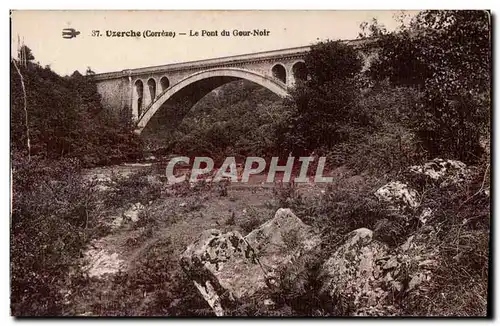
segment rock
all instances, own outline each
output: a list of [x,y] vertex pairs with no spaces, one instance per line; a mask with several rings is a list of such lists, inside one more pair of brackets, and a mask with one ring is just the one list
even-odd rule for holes
[[403,245],[401,245],[401,248],[404,252],[405,251],[409,250],[412,244],[413,238],[414,240],[414,235],[413,235],[409,237]]
[[214,311],[217,316],[225,315],[225,309],[244,299],[270,287],[279,286],[276,275],[277,271],[286,264],[291,263],[305,252],[310,250],[320,243],[320,238],[313,232],[311,227],[305,224],[288,209],[279,209],[273,218],[248,234],[244,239],[238,231],[223,233],[218,230],[208,230],[202,233],[198,240],[192,243],[181,256],[181,264],[184,270],[193,281],[198,290]]
[[277,269],[285,264],[292,262],[304,253],[310,251],[321,242],[320,236],[315,233],[312,228],[299,219],[290,209],[279,208],[275,214],[274,218],[263,224],[248,234],[245,238],[258,254],[260,262],[266,273],[270,275],[274,275]]
[[391,288],[399,292],[403,290],[403,284],[401,282],[397,281],[392,281],[394,282],[390,282]]
[[140,212],[144,210],[145,207],[139,202],[134,204],[131,207],[123,213],[123,216],[133,222],[137,222],[139,220],[139,216]]
[[419,262],[418,266],[435,266],[437,265],[437,261],[433,259],[428,259],[426,260],[425,260],[421,262]]
[[419,203],[417,199],[417,191],[408,187],[407,185],[398,181],[394,181],[396,182],[391,182],[381,187],[375,192],[375,196],[381,201],[387,202],[391,204],[395,209],[401,209],[407,207],[415,208],[419,206]]
[[412,173],[424,175],[438,183],[440,187],[444,187],[468,180],[470,178],[471,172],[463,162],[455,160],[445,160],[437,158],[422,165],[411,166],[408,170]]
[[[384,309],[384,301],[388,294],[382,287],[384,277],[382,267],[376,262],[387,255],[388,249],[387,245],[373,240],[373,232],[365,228],[361,228],[353,231],[348,235],[345,243],[339,247],[327,261],[323,264],[318,278],[321,283],[320,295],[327,295],[334,299],[341,298],[353,305],[355,310],[354,314],[387,314]],[[367,307],[377,308],[369,313],[362,310]]]
[[392,256],[386,263],[383,267],[383,269],[392,269],[398,267],[398,265],[399,265],[396,257],[394,256]]
[[91,277],[95,277],[100,278],[107,274],[114,274],[118,272],[126,266],[124,261],[120,259],[117,253],[111,253],[104,249],[97,249],[93,248],[88,250],[84,254],[84,265],[82,269],[85,272]]
[[153,186],[162,186],[163,184],[163,183],[159,175],[146,175],[145,178],[146,182]]
[[[424,226],[433,215],[433,210],[428,207],[419,207],[418,195],[417,191],[409,187],[405,184],[396,180],[395,182],[391,182],[381,187],[375,192],[375,196],[381,201],[388,203],[390,208],[406,219],[406,224],[408,225],[410,219],[418,219]],[[384,219],[376,221],[375,230],[379,236],[381,229],[383,234],[388,232],[389,236],[394,229],[394,228],[388,220]]]
[[94,181],[101,183],[108,183],[112,182],[112,180],[110,176],[104,173],[97,173],[93,178]]
[[432,270],[437,264],[438,249],[428,244],[431,236],[436,236],[431,233],[419,233],[410,237],[404,244],[391,250],[386,244],[373,239],[373,231],[363,228],[351,232],[346,238],[345,242],[328,258],[322,266],[318,278],[321,286],[319,295],[325,295],[331,298],[333,302],[343,302],[353,308],[352,315],[391,315],[397,313],[398,305],[390,299],[397,293],[405,291],[414,295],[426,290],[432,275]]
[[433,212],[431,208],[426,207],[426,208],[423,209],[419,217],[419,221],[423,224],[425,224],[432,216]]
[[111,223],[111,228],[114,230],[120,228],[123,223],[123,216],[121,215],[119,215],[114,217]]
[[198,290],[214,311],[217,316],[224,316],[224,308],[231,306],[232,302],[246,296],[252,295],[258,290],[266,286],[266,277],[260,265],[253,249],[238,231],[225,233],[215,229],[204,231],[198,240],[191,244],[181,256],[181,266],[194,283]]
[[480,136],[479,143],[481,147],[489,157],[491,149],[491,143],[490,136],[489,134],[481,137]]

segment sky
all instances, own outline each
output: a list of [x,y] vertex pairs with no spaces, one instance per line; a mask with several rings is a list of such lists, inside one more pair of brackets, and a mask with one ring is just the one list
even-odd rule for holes
[[[77,70],[83,73],[89,67],[97,73],[205,59],[308,45],[325,39],[355,39],[360,31],[360,23],[375,18],[389,30],[395,29],[398,24],[394,18],[402,11],[11,11],[11,54],[17,57],[18,36],[20,41],[31,48],[35,58],[42,66],[50,65],[51,69],[62,75],[68,75]],[[106,37],[106,31],[132,31],[140,31],[141,37]],[[268,30],[267,36],[232,36],[233,31],[251,31],[255,29]],[[175,37],[142,37],[146,30],[158,32],[176,32]],[[74,38],[65,40],[62,35],[63,28],[73,28],[81,33]],[[218,36],[189,36],[197,31],[201,34],[202,30],[217,31]],[[231,36],[221,36],[222,29],[228,31]],[[100,31],[101,37],[92,36],[93,31]],[[415,15],[415,11],[405,12],[410,15]]]

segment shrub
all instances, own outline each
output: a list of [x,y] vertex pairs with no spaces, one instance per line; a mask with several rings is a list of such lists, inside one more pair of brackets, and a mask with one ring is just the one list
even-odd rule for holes
[[105,203],[112,207],[120,207],[129,204],[139,202],[143,204],[153,201],[159,198],[164,194],[163,190],[164,186],[160,181],[155,178],[152,169],[145,169],[134,173],[126,177],[114,176],[112,178],[112,186],[110,191],[105,196]]
[[80,300],[89,303],[87,308],[92,315],[103,316],[189,316],[204,315],[213,315],[211,310],[199,294],[190,280],[185,276],[173,254],[171,241],[167,238],[160,238],[152,241],[141,249],[141,253],[126,272],[120,272],[108,280],[94,280],[89,283],[81,279],[79,284],[83,287],[78,289]]
[[238,225],[243,229],[243,231],[247,234],[251,232],[262,224],[262,220],[260,216],[258,211],[254,208],[250,206],[249,205],[246,209],[245,219]]
[[68,279],[68,274],[77,263],[82,248],[89,240],[97,227],[94,208],[97,200],[93,187],[83,182],[79,174],[79,165],[73,160],[52,161],[35,158],[29,159],[23,156],[16,155],[13,161],[13,201],[11,227],[11,313],[16,316],[41,316],[58,315],[62,312],[64,299],[61,291]]
[[288,148],[297,154],[310,153],[321,148],[328,148],[351,137],[350,130],[370,125],[369,117],[356,104],[356,96],[359,91],[358,76],[362,67],[362,61],[357,52],[354,48],[341,42],[328,41],[315,44],[306,56],[305,61],[310,77],[306,82],[298,83],[291,93],[291,99],[284,100],[289,112],[288,125],[284,125],[284,137],[282,146]]
[[379,36],[378,41],[368,46],[372,49],[376,46],[378,55],[370,67],[369,73],[374,80],[388,80],[393,84],[413,87],[423,93],[422,100],[412,113],[411,122],[413,129],[421,139],[431,158],[436,156],[459,159],[466,162],[477,162],[482,151],[479,143],[481,135],[488,133],[490,121],[491,27],[491,14],[485,11],[449,10],[440,11],[421,11],[408,26],[403,26],[402,30]]

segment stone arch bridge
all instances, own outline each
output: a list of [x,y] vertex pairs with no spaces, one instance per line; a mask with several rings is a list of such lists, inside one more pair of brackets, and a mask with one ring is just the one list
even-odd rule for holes
[[[98,91],[101,95],[104,107],[113,110],[128,110],[136,124],[136,132],[140,134],[150,120],[161,107],[170,103],[182,103],[190,108],[211,91],[227,83],[240,79],[244,79],[260,85],[282,97],[287,97],[289,88],[294,86],[297,80],[307,78],[307,73],[303,57],[310,50],[310,46],[292,48],[203,60],[132,69],[95,75]],[[356,40],[344,42],[357,46],[361,41]]]

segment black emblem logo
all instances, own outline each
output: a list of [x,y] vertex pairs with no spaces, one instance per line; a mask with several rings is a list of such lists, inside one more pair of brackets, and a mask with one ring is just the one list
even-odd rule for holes
[[66,28],[62,30],[62,37],[66,39],[69,39],[74,38],[81,33],[73,28]]

